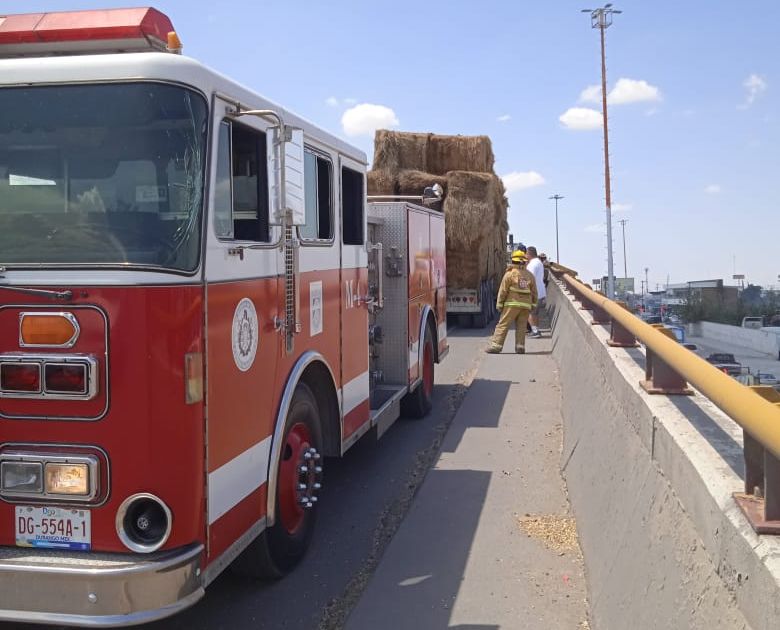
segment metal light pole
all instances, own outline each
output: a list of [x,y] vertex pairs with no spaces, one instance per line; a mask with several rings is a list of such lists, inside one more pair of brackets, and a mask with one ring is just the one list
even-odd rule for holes
[[556,262],[560,264],[559,251],[558,223],[558,201],[565,197],[558,194],[556,194],[548,198],[555,200],[555,219],[556,241]]
[[611,195],[610,177],[608,129],[605,47],[605,31],[612,23],[612,15],[621,13],[623,11],[612,9],[612,3],[606,3],[603,8],[591,9],[583,9],[582,12],[590,13],[592,28],[600,30],[601,51],[602,93],[603,128],[604,146],[606,205],[607,240],[608,262],[608,277],[607,296],[612,300],[615,294],[612,243]]
[[618,221],[622,227],[623,246],[624,260],[624,279],[628,279],[627,272],[626,244],[625,231],[625,225],[628,221],[628,219],[622,219]]
[[648,293],[649,293],[648,273],[649,269],[650,268],[646,267],[644,268],[645,276],[645,286]]

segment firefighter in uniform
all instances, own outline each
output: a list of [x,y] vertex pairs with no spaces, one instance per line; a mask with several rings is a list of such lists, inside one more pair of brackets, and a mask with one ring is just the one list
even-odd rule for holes
[[534,276],[525,269],[526,255],[523,251],[518,250],[512,253],[511,260],[512,264],[506,272],[500,286],[497,299],[497,309],[501,310],[501,315],[490,344],[486,351],[490,353],[500,353],[510,326],[514,321],[515,325],[515,351],[522,355],[525,351],[526,324],[530,312],[537,302],[537,290]]

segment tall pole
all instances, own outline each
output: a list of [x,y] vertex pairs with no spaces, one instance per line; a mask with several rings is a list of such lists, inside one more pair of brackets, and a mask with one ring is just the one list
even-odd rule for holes
[[612,15],[622,11],[612,9],[612,3],[607,3],[603,8],[582,10],[591,14],[592,28],[598,28],[600,32],[601,54],[602,89],[603,138],[604,142],[605,188],[608,265],[608,277],[607,296],[611,299],[615,297],[613,255],[612,230],[611,195],[609,156],[608,123],[606,77],[605,30],[612,24]]
[[558,194],[556,194],[548,198],[555,200],[555,219],[556,241],[556,262],[560,264],[559,251],[558,225],[558,201],[565,197]]
[[648,273],[649,269],[650,268],[646,267],[644,268],[645,274],[645,287],[648,293],[649,293]]
[[622,219],[618,222],[622,225],[623,248],[624,258],[624,278],[626,279],[628,278],[627,271],[626,242],[625,233],[625,225],[628,221],[628,219]]

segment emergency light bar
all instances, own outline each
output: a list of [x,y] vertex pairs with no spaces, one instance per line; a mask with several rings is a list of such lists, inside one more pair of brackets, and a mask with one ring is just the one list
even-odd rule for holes
[[160,51],[179,52],[181,47],[169,18],[158,10],[146,7],[140,8],[41,13],[0,16],[0,57],[10,57],[91,53]]

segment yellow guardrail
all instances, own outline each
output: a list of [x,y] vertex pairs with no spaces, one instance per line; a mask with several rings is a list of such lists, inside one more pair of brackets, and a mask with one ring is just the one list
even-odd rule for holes
[[776,457],[780,459],[780,407],[765,399],[756,392],[738,382],[652,326],[644,322],[623,307],[603,295],[592,290],[569,273],[561,273],[562,280],[593,305],[607,313],[611,319],[629,332],[666,364],[728,415]]
[[745,386],[703,359],[679,345],[668,329],[645,323],[618,303],[595,291],[576,278],[576,272],[553,263],[550,270],[582,305],[593,312],[593,324],[611,324],[610,346],[635,347],[638,339],[645,345],[646,379],[639,384],[651,394],[687,394],[694,393],[686,385],[692,385],[743,428],[743,451],[745,462],[745,493],[734,493],[733,498],[757,534],[780,534],[780,395],[772,388],[759,386],[751,387]]

